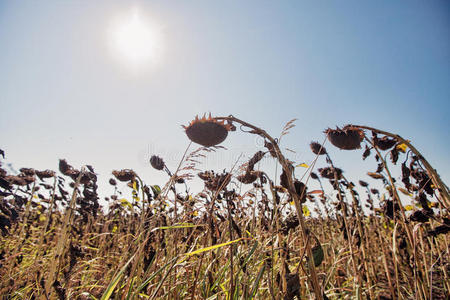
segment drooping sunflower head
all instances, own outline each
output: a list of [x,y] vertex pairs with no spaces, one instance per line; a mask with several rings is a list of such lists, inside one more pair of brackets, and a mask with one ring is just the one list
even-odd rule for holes
[[227,123],[227,125],[224,120],[220,121],[216,119],[211,117],[210,113],[208,119],[205,115],[201,118],[196,117],[194,120],[190,122],[188,126],[181,126],[184,128],[187,135],[190,140],[203,146],[208,147],[217,145],[221,143],[225,140],[227,136],[229,131],[233,130],[233,125]]
[[165,164],[162,158],[156,155],[152,155],[150,159],[150,162],[151,166],[157,170],[163,170],[165,166]]
[[361,143],[364,138],[364,131],[357,127],[351,125],[347,125],[341,129],[339,128],[333,129],[329,128],[324,132],[327,134],[328,138],[333,145],[341,149],[346,150],[352,150],[361,148]]
[[389,149],[393,147],[397,142],[395,139],[392,139],[386,136],[381,137],[383,138],[379,138],[376,136],[374,136],[373,139],[374,144],[380,149],[384,151]]

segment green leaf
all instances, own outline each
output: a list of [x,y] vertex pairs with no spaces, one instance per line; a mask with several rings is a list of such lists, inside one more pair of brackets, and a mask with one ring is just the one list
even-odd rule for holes
[[[172,259],[159,269],[155,272],[149,277],[136,289],[135,294],[139,293],[139,292],[147,286],[149,282],[153,279],[160,273],[168,266],[176,261],[177,257],[175,257]],[[152,264],[154,260],[154,258],[153,257]]]
[[132,205],[127,199],[123,198],[124,199],[120,199],[120,202],[123,207],[129,207],[131,210],[132,206]]
[[133,259],[135,255],[134,254],[122,268],[112,281],[111,281],[101,298],[101,300],[108,300],[112,294],[119,281],[126,269]]
[[215,245],[203,248],[192,252],[186,253],[185,254],[186,256],[190,256],[194,255],[207,251],[215,249],[222,247],[238,242],[242,240],[242,238],[240,238],[238,239],[220,244]]
[[131,291],[132,291],[135,278],[132,278],[131,281],[131,283],[129,287],[127,295],[126,300],[130,300],[131,298]]
[[257,241],[256,240],[252,248],[243,262],[240,267],[240,270],[239,271],[243,269],[246,265],[256,250],[258,246],[259,245]]
[[320,243],[320,242],[317,241],[318,244],[312,248],[312,251],[315,267],[321,266],[320,265],[324,259],[324,254],[323,249]]
[[239,275],[236,279],[235,286],[235,291],[233,297],[234,300],[238,300],[239,298],[239,294],[240,282],[240,278]]
[[229,261],[219,272],[219,274],[216,278],[214,282],[210,288],[210,292],[213,292],[215,288],[219,285],[223,278],[230,265]]
[[152,187],[151,185],[151,188],[155,198],[158,197],[158,196],[161,192],[161,188],[157,185],[153,185]]
[[253,299],[255,296],[257,292],[260,282],[260,281],[265,270],[266,264],[264,261],[263,263],[258,274],[256,279],[252,287],[251,294],[251,298],[249,299]]
[[302,208],[304,217],[305,216],[306,217],[310,216],[310,211],[307,206],[303,205]]

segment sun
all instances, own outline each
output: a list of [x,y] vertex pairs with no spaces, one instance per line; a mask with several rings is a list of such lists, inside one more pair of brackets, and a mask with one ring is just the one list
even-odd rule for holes
[[160,62],[162,53],[162,43],[161,32],[158,26],[149,22],[149,21],[136,7],[127,15],[118,17],[111,23],[109,35],[110,43],[110,47],[115,57],[127,65],[134,68],[140,68]]

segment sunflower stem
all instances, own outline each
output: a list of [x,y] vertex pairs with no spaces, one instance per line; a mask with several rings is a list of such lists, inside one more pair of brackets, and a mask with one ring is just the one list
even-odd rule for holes
[[410,148],[413,153],[418,157],[425,167],[425,168],[430,176],[432,181],[435,186],[439,191],[440,197],[446,208],[446,209],[450,209],[450,191],[446,184],[442,182],[441,178],[437,172],[429,163],[424,157],[410,142],[410,141],[403,138],[399,135],[388,132],[371,127],[360,125],[351,125],[358,128],[363,129],[369,130],[380,134],[388,136],[395,139],[400,143],[403,143]]
[[[296,210],[299,220],[303,237],[307,242],[309,234],[302,211],[302,205],[300,200],[303,195],[298,195],[295,188],[291,169],[287,160],[282,154],[276,141],[264,130],[244,121],[234,117],[231,115],[227,117],[216,117],[215,120],[226,120],[230,122],[235,122],[252,129],[251,133],[256,134],[267,139],[272,144],[278,160],[287,176],[288,186],[288,191],[294,202]],[[322,300],[323,298],[321,288],[318,280],[310,243],[306,242],[306,249],[308,257],[309,275],[314,291],[315,296],[317,300]]]

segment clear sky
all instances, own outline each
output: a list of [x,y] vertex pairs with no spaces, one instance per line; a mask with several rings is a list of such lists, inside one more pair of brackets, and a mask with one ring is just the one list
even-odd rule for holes
[[[154,153],[161,154],[171,169],[175,168],[189,142],[180,126],[199,114],[211,112],[215,115],[233,115],[262,127],[276,137],[287,120],[298,118],[297,125],[283,141],[284,146],[296,151],[295,160],[309,162],[314,158],[308,145],[311,140],[323,140],[324,128],[353,123],[368,125],[397,133],[411,140],[449,184],[450,176],[449,140],[450,84],[450,2],[446,0],[370,1],[125,1],[0,1],[0,147],[14,167],[57,168],[58,158],[65,158],[77,168],[84,164],[92,164],[106,184],[112,169],[133,168],[149,183],[164,183],[162,175],[148,165],[149,156]],[[156,35],[155,42],[158,55],[145,62],[126,63],[111,41],[117,20],[130,15],[135,11]],[[206,161],[204,167],[228,168],[240,153],[249,156],[259,149],[255,137],[235,132],[223,143],[228,149]],[[332,153],[337,165],[343,167],[349,179],[363,178],[368,169],[374,170],[374,163],[365,162],[361,170],[360,152],[347,152],[334,149]]]

